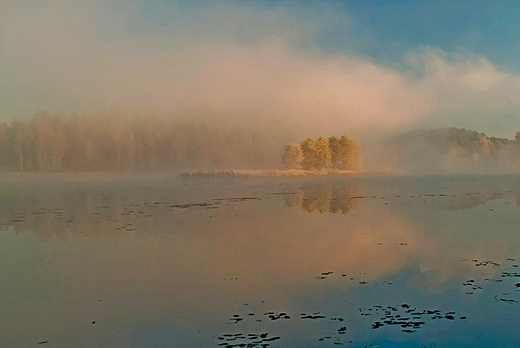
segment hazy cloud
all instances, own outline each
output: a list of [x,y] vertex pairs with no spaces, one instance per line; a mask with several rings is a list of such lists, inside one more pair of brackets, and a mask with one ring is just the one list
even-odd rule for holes
[[484,57],[468,55],[453,55],[437,49],[420,49],[404,56],[405,69],[377,63],[369,57],[321,51],[316,36],[349,17],[340,17],[332,5],[318,12],[281,5],[268,7],[246,3],[212,2],[195,5],[178,2],[147,8],[137,2],[58,1],[9,3],[3,6],[0,68],[3,72],[0,88],[0,117],[8,121],[15,117],[30,117],[39,109],[77,111],[117,108],[135,112],[170,112],[174,115],[197,114],[247,122],[250,117],[279,118],[299,124],[313,133],[340,133],[359,134],[377,130],[392,130],[424,126],[460,126],[511,137],[516,129],[516,115],[520,109],[516,96],[520,93],[520,76],[503,70]]

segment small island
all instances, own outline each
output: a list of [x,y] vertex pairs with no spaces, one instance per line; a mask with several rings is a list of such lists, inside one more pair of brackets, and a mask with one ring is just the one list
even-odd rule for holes
[[267,170],[263,169],[255,170],[227,170],[207,172],[200,171],[186,172],[180,173],[184,177],[194,177],[201,176],[205,177],[236,176],[254,177],[267,176],[313,176],[336,175],[349,175],[359,173],[367,174],[360,171],[361,153],[358,143],[345,135],[341,135],[340,137],[332,136],[327,139],[320,137],[317,139],[308,138],[300,143],[291,143],[284,146],[282,156],[282,163],[285,169],[273,169]]

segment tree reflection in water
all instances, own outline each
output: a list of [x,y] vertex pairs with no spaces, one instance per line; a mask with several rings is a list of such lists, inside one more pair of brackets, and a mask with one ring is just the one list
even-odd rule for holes
[[347,214],[358,206],[358,190],[355,186],[346,184],[344,185],[318,184],[320,185],[312,185],[303,186],[296,190],[294,194],[290,195],[286,195],[285,205],[288,207],[300,207],[309,212],[317,211],[321,213],[329,212],[334,214],[340,212],[343,214]]

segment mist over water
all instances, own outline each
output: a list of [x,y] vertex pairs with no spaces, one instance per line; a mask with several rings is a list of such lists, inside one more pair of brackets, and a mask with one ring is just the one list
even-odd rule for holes
[[[402,53],[398,62],[390,62],[354,53],[362,40],[346,30],[356,21],[341,4],[329,3],[319,10],[310,7],[281,4],[271,6],[237,2],[231,3],[218,1],[199,5],[188,5],[178,1],[150,6],[144,11],[140,2],[68,1],[56,0],[37,5],[11,1],[3,6],[2,66],[6,73],[0,84],[3,96],[0,117],[4,121],[31,118],[38,110],[56,111],[62,109],[68,114],[91,114],[99,110],[115,110],[142,118],[145,124],[152,114],[168,116],[174,124],[185,121],[228,127],[275,123],[288,142],[301,141],[299,134],[311,138],[345,133],[360,142],[417,128],[432,127],[461,127],[499,137],[512,137],[517,128],[519,78],[517,74],[479,54],[447,52],[435,47],[421,46]],[[332,50],[317,39],[335,28],[346,34],[344,50]]]
[[[413,151],[388,146],[386,139],[418,128],[457,127],[485,133],[489,137],[513,138],[518,125],[520,78],[512,69],[495,63],[484,55],[461,50],[452,52],[433,46],[410,47],[393,60],[362,54],[363,38],[357,36],[361,18],[355,18],[355,7],[329,2],[318,8],[287,3],[260,4],[216,1],[197,5],[176,1],[145,6],[138,1],[119,2],[54,0],[40,4],[7,1],[2,10],[1,66],[5,74],[0,82],[1,95],[0,118],[10,126],[13,119],[28,120],[42,111],[52,114],[61,113],[85,125],[83,133],[107,134],[102,141],[88,134],[74,134],[80,144],[68,152],[68,170],[80,171],[154,169],[168,167],[183,170],[278,168],[283,145],[319,137],[346,134],[361,144],[368,170],[387,168],[401,172],[425,173],[482,172],[517,172],[516,156],[503,155],[500,164],[486,162],[470,153],[460,162],[460,151],[437,150],[432,144],[407,144]],[[20,160],[19,152],[8,156],[9,167],[25,167],[30,170],[55,170],[59,155],[48,165],[42,157]],[[139,141],[139,135],[125,136],[126,145],[118,145],[120,134],[134,128],[162,141],[159,159],[153,159],[153,141]],[[89,156],[90,143],[108,150],[94,150],[98,158],[91,164]],[[132,158],[140,153],[148,159],[137,164]],[[113,122],[115,114],[130,116],[123,121]],[[340,36],[344,46],[330,44]],[[364,45],[378,45],[369,40]]]
[[486,341],[487,347],[497,340],[507,346],[518,339],[512,329],[519,318],[515,309],[520,300],[516,284],[520,241],[515,237],[520,189],[517,176],[376,177],[216,179],[188,179],[140,176],[121,181],[113,178],[14,180],[2,185],[1,213],[2,273],[2,338],[8,345],[117,346],[142,347],[173,344],[189,347],[214,347],[262,341],[270,347],[328,347],[340,344],[361,347],[371,344],[430,345],[471,347]]
[[[0,345],[11,347],[250,347],[255,348],[348,347],[516,347],[520,339],[518,332],[520,296],[520,207],[520,125],[517,9],[479,1],[429,4],[412,2],[301,1],[65,0],[32,1],[4,0],[0,6],[0,309]],[[329,137],[344,135],[354,152],[332,160]],[[303,170],[303,143],[322,157]],[[285,144],[292,151],[295,167],[284,171]]]
[[[318,173],[322,170],[346,169],[368,172],[383,172],[396,174],[517,173],[520,169],[520,137],[517,133],[514,139],[493,137],[476,131],[459,128],[420,129],[376,137],[362,137],[358,140],[332,134],[315,140],[310,139],[304,127],[273,118],[268,120],[261,117],[242,122],[220,123],[218,118],[184,117],[176,120],[167,114],[131,115],[113,110],[109,112],[98,112],[90,114],[67,114],[61,111],[53,113],[42,111],[29,120],[15,120],[10,124],[0,124],[0,168],[3,172],[52,173],[134,172],[167,171],[174,173],[182,171],[227,171],[239,169],[306,169]],[[318,145],[329,151],[320,160],[318,152],[312,149]],[[346,142],[340,156],[338,146],[334,147],[340,137]],[[270,175],[278,174],[275,170]]]

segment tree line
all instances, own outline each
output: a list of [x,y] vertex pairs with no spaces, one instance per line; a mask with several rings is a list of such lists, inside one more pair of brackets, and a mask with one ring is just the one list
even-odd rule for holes
[[15,119],[9,124],[0,122],[0,171],[38,172],[97,171],[115,171],[154,170],[164,168],[191,169],[218,169],[233,166],[259,167],[276,163],[278,155],[269,150],[284,143],[279,134],[274,134],[265,126],[255,126],[247,127],[234,124],[221,124],[217,122],[200,122],[181,121],[173,117],[150,115],[130,115],[117,111],[100,111],[87,114],[74,114],[68,115],[60,111],[53,113],[44,111],[36,113],[31,119]]
[[401,134],[390,139],[385,144],[383,152],[392,163],[387,163],[387,165],[407,170],[426,168],[430,170],[448,171],[453,170],[463,172],[467,171],[486,172],[518,172],[520,168],[520,131],[517,131],[513,140],[505,138],[494,137],[472,130],[452,127],[450,128],[420,129]]
[[329,169],[354,170],[359,168],[360,160],[360,149],[358,143],[345,135],[338,137],[333,135],[327,139],[320,137],[316,140],[308,138],[299,144],[295,143],[285,145],[282,156],[282,162],[286,168],[291,169],[318,170]]

